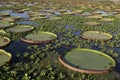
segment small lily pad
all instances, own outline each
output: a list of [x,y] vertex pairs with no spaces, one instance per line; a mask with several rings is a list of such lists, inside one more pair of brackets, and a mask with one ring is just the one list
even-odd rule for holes
[[22,41],[27,43],[34,44],[48,43],[52,41],[57,38],[57,35],[50,32],[40,32],[38,33],[32,33],[27,35],[20,39],[22,40]]
[[52,20],[54,21],[57,20],[61,20],[63,18],[59,17],[51,17],[47,19]]
[[0,12],[0,16],[3,17],[9,16],[10,14],[11,13],[4,12]]
[[112,18],[103,18],[99,21],[107,22],[111,22],[115,20]]
[[12,56],[12,55],[4,50],[0,49],[0,66],[4,65],[5,64],[10,61],[10,60]]
[[8,32],[17,33],[21,33],[33,30],[34,28],[34,27],[26,25],[18,25],[7,29]]
[[96,40],[104,40],[102,41],[106,40],[104,41],[109,40],[112,38],[112,37],[113,36],[107,33],[96,31],[85,31],[87,32],[83,32],[81,36],[81,37],[85,39]]
[[2,20],[0,22],[0,28],[5,28],[10,27],[14,25],[14,23],[11,23],[6,21],[6,22]]
[[10,42],[10,39],[6,37],[0,36],[0,48],[7,46]]
[[99,24],[101,23],[96,22],[85,22],[84,24],[91,26],[101,25]]

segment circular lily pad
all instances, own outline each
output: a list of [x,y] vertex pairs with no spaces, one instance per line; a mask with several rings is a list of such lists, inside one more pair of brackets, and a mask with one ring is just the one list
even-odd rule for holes
[[35,33],[29,34],[22,38],[21,39],[22,41],[28,43],[35,44],[48,43],[52,41],[57,38],[57,35],[50,32],[38,32],[40,33]]
[[0,48],[7,46],[10,42],[10,39],[9,38],[0,36]]
[[6,34],[7,33],[3,30],[0,30],[0,36],[2,36]]
[[61,20],[63,18],[57,17],[51,17],[47,19],[51,20],[55,20],[53,21],[57,20]]
[[8,17],[15,20],[18,20],[22,18],[21,16],[10,16],[12,17]]
[[80,36],[85,39],[96,40],[106,40],[104,41],[109,40],[112,38],[112,37],[113,36],[107,33],[96,31],[85,31],[87,32],[82,32],[84,33]]
[[0,22],[0,28],[5,28],[10,27],[14,25],[14,23],[6,22],[2,20]]
[[46,19],[46,17],[37,16],[35,17],[30,18],[30,20],[35,20]]
[[9,18],[3,18],[3,21],[8,22],[14,22],[16,20]]
[[112,18],[102,18],[101,21],[106,22],[111,22],[115,20]]
[[90,15],[92,16],[87,16],[87,18],[92,19],[99,19],[104,18],[100,15]]
[[1,49],[0,50],[0,66],[4,65],[5,63],[10,61],[11,57],[12,57],[11,54]]
[[59,57],[59,61],[66,67],[72,70],[84,73],[91,73],[96,74],[96,73],[98,74],[108,72],[112,68],[116,66],[115,61],[109,56],[101,52],[94,50],[89,49],[85,49],[75,48],[77,49],[73,49],[65,53],[60,55]]
[[100,23],[96,22],[85,22],[86,25],[93,26],[100,25]]
[[34,27],[26,25],[18,25],[7,29],[8,32],[17,33],[27,32],[33,30],[34,28]]
[[4,12],[0,12],[0,16],[3,17],[9,16],[10,14],[11,13]]
[[68,11],[69,10],[62,9],[57,11],[60,11],[58,12],[64,13]]

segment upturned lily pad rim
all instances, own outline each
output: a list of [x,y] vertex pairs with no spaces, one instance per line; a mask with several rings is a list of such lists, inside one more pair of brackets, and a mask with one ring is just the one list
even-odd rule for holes
[[[116,66],[116,63],[114,59],[108,55],[99,51],[90,49],[82,48],[78,48],[74,49],[71,49],[74,50],[84,50],[96,52],[92,54],[100,54],[98,55],[102,54],[101,55],[106,57],[110,59],[114,64],[114,66],[112,65],[113,66],[109,69],[101,70],[92,70],[79,68],[75,67],[71,65],[67,64],[67,62],[66,62],[62,59],[62,55],[63,56],[68,53],[63,53],[59,55],[59,58],[58,58],[61,64],[62,64],[69,69],[71,69],[71,70],[83,73],[97,74],[100,74],[108,72],[114,67]],[[70,50],[70,51],[71,51],[71,50]]]
[[[33,44],[39,44],[46,43],[44,44],[52,42],[54,39],[42,41],[35,41],[26,39],[23,37],[21,37],[21,40],[26,43]],[[57,35],[53,33],[49,32],[40,31],[38,34],[41,33],[45,33],[55,36],[57,39]],[[30,33],[33,34],[35,33]],[[28,33],[28,35],[29,35],[29,34]]]
[[10,39],[9,38],[0,36],[0,38],[3,38],[7,40],[7,43],[4,45],[0,46],[0,48],[2,48],[6,46],[10,43]]
[[88,36],[83,35],[84,33],[84,31],[80,37],[84,39],[92,40],[105,41],[112,39],[114,37],[112,35],[104,32],[96,31],[85,31],[88,32],[94,32],[96,34],[97,33],[101,33],[110,37],[107,39],[99,39],[95,38],[97,39],[94,38],[94,39]]
[[7,60],[8,59],[5,63],[1,64],[0,65],[1,66],[2,66],[8,62],[9,62],[12,57],[12,55],[10,53],[5,51],[6,50],[0,49],[0,53],[4,54],[4,55],[8,56]]

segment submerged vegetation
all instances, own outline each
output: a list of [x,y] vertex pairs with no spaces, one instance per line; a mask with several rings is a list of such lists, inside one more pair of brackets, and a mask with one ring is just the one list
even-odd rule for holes
[[[119,19],[120,11],[119,4],[115,4],[114,2],[110,1],[88,2],[81,0],[25,0],[18,0],[18,3],[14,0],[10,0],[4,1],[1,0],[0,5],[0,46],[1,50],[4,50],[11,53],[12,57],[9,63],[3,64],[5,65],[0,66],[0,79],[3,80],[119,80],[120,78],[120,33],[120,29],[119,31],[120,25],[120,17]],[[101,52],[110,56],[114,59],[116,63],[116,67],[112,69],[107,73],[101,74],[79,73],[81,72],[71,71],[72,70],[66,68],[59,62],[58,58],[61,53],[64,53],[69,50],[73,49],[75,48],[84,48],[96,50]],[[25,43],[21,41],[23,38],[28,39],[27,40],[35,42],[40,40],[41,44],[31,44]],[[39,32],[45,32],[49,33],[48,32],[53,35],[55,35],[53,37],[47,34],[44,35]],[[52,43],[47,43],[43,41],[50,40],[51,42]],[[90,31],[95,32],[93,33],[86,33]],[[1,53],[0,51],[0,59],[2,59]],[[43,38],[39,37],[37,36],[42,36]],[[112,65],[111,63],[108,65]],[[84,39],[83,37],[84,34]]]

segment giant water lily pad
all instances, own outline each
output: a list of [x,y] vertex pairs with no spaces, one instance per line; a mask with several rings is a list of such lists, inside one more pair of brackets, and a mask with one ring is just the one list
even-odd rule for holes
[[96,22],[85,22],[86,25],[93,26],[100,25],[100,23]]
[[25,36],[22,38],[20,39],[24,42],[34,44],[47,43],[51,42],[52,41],[57,38],[57,35],[50,32],[38,32],[40,33],[35,33],[29,34]]
[[109,56],[101,52],[94,50],[89,49],[85,49],[75,48],[77,49],[73,49],[59,56],[59,61],[66,67],[72,70],[80,72],[89,73],[103,73],[107,72],[112,68],[116,66],[115,61]]
[[8,32],[16,33],[20,33],[30,31],[34,29],[34,27],[26,25],[18,25],[7,29]]
[[5,16],[9,16],[10,14],[11,13],[4,12],[0,12],[0,16],[5,17]]
[[18,20],[22,18],[21,16],[10,16],[12,17],[8,17],[15,20]]
[[46,19],[46,17],[37,16],[35,17],[30,18],[30,20],[35,20]]
[[90,15],[92,16],[88,16],[85,18],[94,19],[99,19],[104,18],[100,15]]
[[4,36],[6,33],[4,30],[0,30],[0,36]]
[[112,18],[102,18],[101,21],[106,22],[111,22],[115,20]]
[[0,48],[7,46],[10,42],[10,39],[9,38],[0,36]]
[[87,32],[83,32],[81,36],[81,37],[85,39],[96,40],[110,40],[112,37],[113,36],[107,33],[96,31],[85,31]]
[[10,61],[11,57],[12,57],[11,54],[1,49],[0,50],[0,66],[4,65],[6,62]]
[[14,22],[15,20],[11,18],[3,18],[3,21],[8,22]]
[[61,20],[63,18],[59,17],[51,17],[47,19],[52,20],[54,21],[57,20]]
[[5,28],[10,27],[14,25],[14,23],[6,22],[3,20],[1,20],[0,23],[0,28]]

